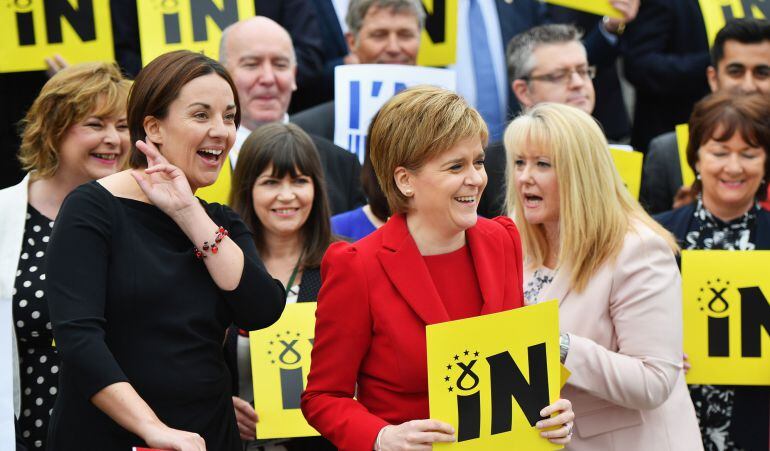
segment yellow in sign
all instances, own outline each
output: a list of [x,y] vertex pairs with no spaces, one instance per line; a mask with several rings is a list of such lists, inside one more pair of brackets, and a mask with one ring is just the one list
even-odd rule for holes
[[643,161],[643,153],[636,151],[611,147],[610,150],[617,171],[634,199],[638,199],[640,190]]
[[430,417],[453,425],[457,433],[457,442],[450,444],[435,444],[434,449],[478,450],[519,449],[531,451],[560,449],[563,447],[546,441],[534,426],[541,418],[538,412],[558,398],[562,380],[568,378],[568,371],[561,371],[559,361],[558,305],[555,300],[504,312],[431,325],[426,328]]
[[217,60],[222,29],[238,21],[255,15],[253,0],[137,0],[137,7],[143,64],[145,65],[161,54],[177,50],[189,50],[202,53]]
[[82,0],[6,0],[0,7],[0,32],[2,44],[0,48],[0,72],[12,72],[46,70],[45,58],[58,54],[71,64],[94,61],[114,61],[114,55],[109,3],[105,1]]
[[689,384],[739,385],[770,385],[770,304],[767,297],[770,293],[770,278],[767,269],[770,264],[770,251],[734,251],[695,250],[682,252],[684,340],[684,351],[688,354],[692,367],[686,376]]
[[426,13],[425,25],[421,35],[420,49],[417,61],[418,65],[439,67],[454,64],[456,59],[457,33],[458,0],[422,0],[423,7]]
[[311,351],[314,339],[316,302],[303,302],[287,305],[280,319],[269,328],[250,332],[250,346],[254,388],[255,409],[259,417],[257,432],[257,438],[281,438],[311,436],[319,435],[306,421],[300,409],[300,396],[306,385],[310,364]]
[[719,30],[723,28],[728,19],[750,17],[764,19],[770,16],[770,3],[766,0],[699,0],[701,10],[706,28],[709,45],[712,45]]

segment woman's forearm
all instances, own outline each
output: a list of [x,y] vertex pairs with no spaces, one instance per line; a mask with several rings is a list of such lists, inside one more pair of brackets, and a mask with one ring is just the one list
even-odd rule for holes
[[161,428],[165,426],[150,407],[128,382],[118,382],[110,385],[99,391],[91,398],[91,402],[98,408],[125,429],[144,439],[153,428]]
[[[213,280],[220,289],[227,291],[231,291],[238,287],[244,269],[244,255],[239,246],[226,235],[217,245],[217,250],[216,254],[210,251],[202,251],[206,256],[203,261]],[[210,246],[215,240],[219,226],[208,215],[200,204],[196,204],[172,217],[197,249],[202,249],[203,243],[208,242]]]

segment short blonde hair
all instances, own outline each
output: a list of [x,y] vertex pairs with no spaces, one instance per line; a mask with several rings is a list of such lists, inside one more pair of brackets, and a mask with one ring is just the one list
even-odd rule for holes
[[487,126],[478,112],[474,109],[459,95],[451,91],[430,86],[416,86],[401,92],[388,101],[373,118],[369,128],[367,144],[373,167],[380,185],[386,197],[392,214],[406,213],[408,209],[408,198],[403,195],[396,185],[394,174],[398,166],[413,171],[419,170],[425,162],[465,139],[477,137],[481,140],[482,146],[486,147],[488,138]]
[[24,170],[34,171],[33,178],[47,178],[54,175],[59,165],[58,148],[61,140],[72,125],[81,121],[90,115],[101,116],[108,116],[126,112],[126,102],[131,82],[124,79],[116,65],[111,63],[85,63],[68,67],[55,74],[43,87],[20,124],[22,128],[22,140],[18,156]]
[[586,113],[576,108],[562,104],[544,103],[535,106],[514,120],[505,131],[504,140],[507,157],[507,213],[513,216],[522,236],[527,264],[537,267],[542,266],[549,250],[543,225],[531,225],[526,221],[521,203],[515,201],[519,198],[516,185],[512,180],[516,159],[534,149],[550,156],[558,181],[559,201],[559,232],[558,267],[569,266],[572,276],[571,284],[578,291],[582,291],[590,279],[603,264],[615,258],[621,250],[627,233],[633,229],[633,222],[638,221],[649,227],[666,241],[674,253],[679,250],[673,236],[648,215],[631,195],[617,172],[604,134],[594,119]]

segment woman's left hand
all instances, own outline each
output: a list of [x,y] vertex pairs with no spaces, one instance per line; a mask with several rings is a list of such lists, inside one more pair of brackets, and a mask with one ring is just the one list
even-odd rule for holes
[[[542,430],[541,436],[548,439],[553,443],[562,445],[567,444],[571,441],[572,431],[574,425],[573,421],[575,417],[570,400],[560,399],[541,410],[540,415],[548,419],[540,420],[536,425],[537,428]],[[549,418],[553,413],[558,413],[555,417]],[[558,428],[551,430],[543,430],[554,427]]]
[[136,148],[146,155],[149,167],[143,171],[135,170],[132,174],[142,190],[152,203],[172,218],[182,214],[185,210],[198,204],[194,196],[184,173],[177,167],[171,164],[162,156],[157,148],[149,139],[145,141],[136,141]]

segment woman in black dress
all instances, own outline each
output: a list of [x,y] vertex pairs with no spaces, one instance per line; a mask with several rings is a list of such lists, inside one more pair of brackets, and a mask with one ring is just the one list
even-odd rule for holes
[[239,450],[240,446],[230,395],[229,377],[220,348],[227,328],[233,322],[243,329],[259,329],[277,321],[284,307],[284,290],[263,268],[247,227],[229,207],[199,201],[193,194],[199,188],[214,183],[233,141],[239,120],[238,99],[231,78],[220,64],[201,54],[179,50],[158,57],[138,74],[129,96],[128,119],[132,143],[130,164],[133,169],[78,187],[64,203],[50,242],[48,265],[49,300],[56,341],[62,358],[60,390],[49,428],[49,448],[59,450],[129,450],[133,445],[176,450]]
[[18,417],[17,434],[31,451],[45,449],[49,415],[57,395],[60,363],[56,348],[52,344],[52,332],[48,309],[46,273],[44,267],[51,230],[65,196],[80,184],[115,173],[126,159],[130,145],[126,116],[126,101],[129,85],[115,65],[106,63],[89,63],[70,67],[59,72],[46,83],[29,109],[23,122],[22,143],[17,157],[28,174],[19,184],[0,191],[0,299],[12,301],[1,316],[0,329],[8,333],[12,330],[16,339],[14,345],[3,350],[0,361],[13,362],[14,382],[0,387],[0,398],[21,400],[14,410]]
[[[258,251],[269,273],[285,285],[287,293],[286,302],[316,302],[321,285],[320,263],[325,251],[333,241],[330,222],[330,211],[319,154],[311,138],[296,125],[275,123],[261,126],[250,135],[242,145],[233,178],[230,204],[241,216],[252,231]],[[241,438],[247,442],[248,451],[319,451],[336,449],[322,437],[300,438],[289,440],[254,441],[257,417],[254,406],[259,407],[259,399],[254,399],[248,333],[233,329],[228,336],[227,350],[236,380],[233,401]]]

